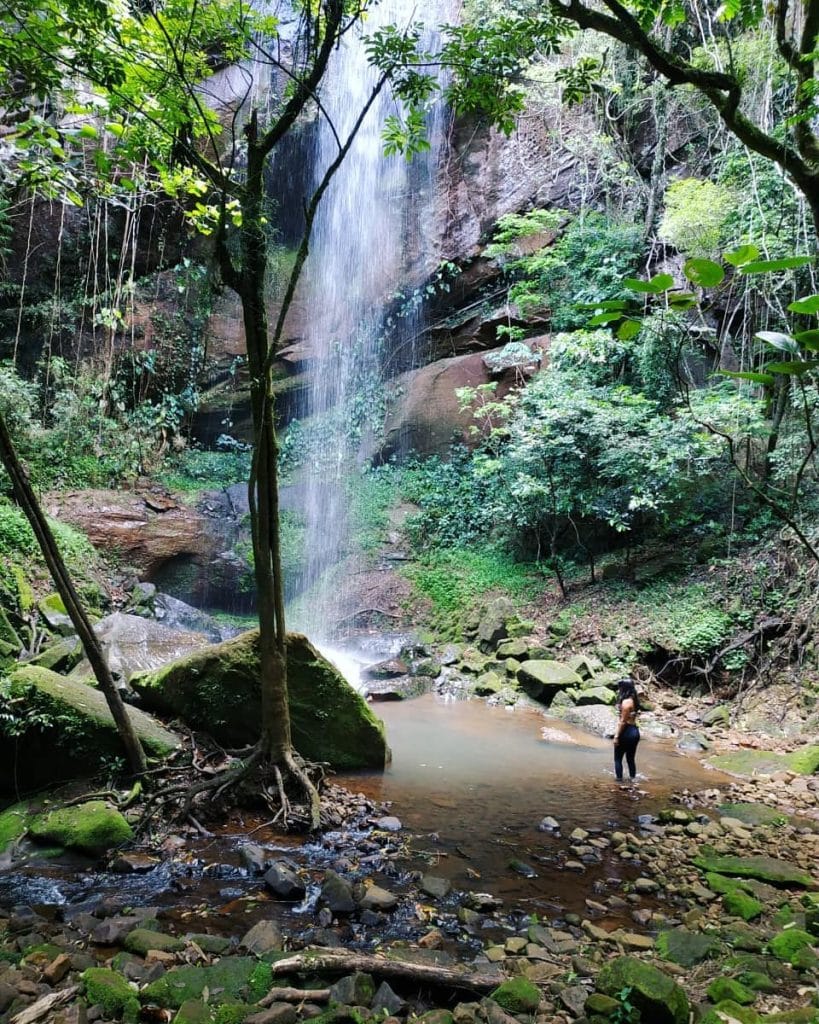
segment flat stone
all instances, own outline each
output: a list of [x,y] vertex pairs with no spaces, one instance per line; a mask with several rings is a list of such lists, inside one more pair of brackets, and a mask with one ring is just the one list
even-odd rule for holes
[[452,889],[451,882],[447,879],[439,876],[429,875],[424,875],[419,883],[419,887],[423,893],[433,898],[440,899],[446,897]]
[[295,1024],[298,1018],[297,1010],[291,1003],[277,1002],[267,1008],[259,1012],[244,1018],[244,1024]]
[[240,942],[240,946],[250,952],[260,956],[272,951],[278,951],[282,949],[283,941],[281,928],[275,921],[269,919],[259,921],[247,931]]
[[376,828],[388,832],[397,832],[401,830],[403,826],[399,818],[392,816],[385,816],[375,820],[373,823]]
[[398,904],[398,898],[395,894],[388,891],[377,885],[374,884],[367,887],[360,901],[360,905],[362,909],[368,909],[378,911],[387,911],[392,909]]

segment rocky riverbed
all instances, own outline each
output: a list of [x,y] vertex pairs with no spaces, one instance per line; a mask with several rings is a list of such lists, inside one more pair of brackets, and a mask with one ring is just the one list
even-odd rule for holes
[[[240,851],[249,886],[237,899],[228,872],[204,901],[177,881],[157,902],[141,906],[128,880],[155,863],[120,857],[122,894],[95,895],[91,884],[83,902],[10,904],[3,913],[0,959],[0,1019],[22,1024],[39,1020],[60,1022],[157,1020],[294,1024],[300,1018],[334,1022],[422,1018],[430,1024],[601,1021],[688,1024],[690,1009],[704,1022],[813,1021],[819,1017],[816,985],[819,937],[819,834],[809,819],[788,816],[769,796],[789,789],[796,776],[754,779],[678,796],[656,818],[636,813],[632,827],[610,833],[579,829],[562,836],[557,818],[540,822],[564,846],[563,871],[576,883],[593,862],[607,868],[589,888],[583,913],[526,916],[480,888],[457,890],[431,866],[423,873],[410,867],[401,821],[356,795],[346,797],[345,826],[324,835],[306,860],[271,842],[245,842]],[[180,837],[159,852],[168,862],[178,854]],[[810,778],[806,791],[819,798],[819,780]]]

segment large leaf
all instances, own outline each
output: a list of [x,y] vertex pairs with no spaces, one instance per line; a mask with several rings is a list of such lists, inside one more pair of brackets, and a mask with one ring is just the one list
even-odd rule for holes
[[687,292],[678,292],[668,295],[668,301],[669,305],[672,309],[679,310],[689,309],[697,305],[697,300],[693,293]]
[[629,318],[624,320],[617,330],[617,338],[622,341],[626,341],[636,336],[640,332],[642,325],[639,320]]
[[659,295],[671,288],[674,284],[674,280],[671,274],[665,273],[655,275],[649,281],[631,278],[627,278],[623,281],[623,285],[630,290],[645,294]]
[[798,356],[800,352],[799,346],[793,337],[779,332],[767,331],[759,331],[755,336],[778,350]]
[[819,366],[819,360],[793,360],[784,362],[773,362],[766,365],[766,370],[772,373],[795,375],[801,375]]
[[809,264],[813,261],[813,257],[807,256],[796,256],[779,259],[753,262],[744,265],[740,267],[740,273],[747,274],[765,273],[796,268]]
[[621,319],[624,315],[622,311],[604,311],[590,318],[587,322],[587,326],[591,327],[609,324]]
[[704,288],[710,288],[719,285],[725,277],[725,272],[719,264],[711,260],[703,258],[691,258],[684,263],[683,272],[687,279],[696,286]]
[[770,374],[758,372],[744,371],[731,371],[722,369],[718,372],[722,375],[736,379],[745,380],[766,385],[773,385],[775,382],[775,377]]
[[723,258],[726,262],[735,267],[740,267],[751,262],[756,260],[760,253],[758,247],[752,244],[746,244],[723,254]]
[[794,337],[805,350],[812,351],[819,351],[819,329],[813,329],[795,333]]
[[819,313],[819,293],[814,295],[803,297],[792,302],[787,306],[788,310],[796,313],[809,314],[814,314]]

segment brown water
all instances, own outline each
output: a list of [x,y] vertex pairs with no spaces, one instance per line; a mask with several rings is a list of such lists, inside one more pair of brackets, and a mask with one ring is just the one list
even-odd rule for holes
[[[597,877],[619,877],[624,867],[613,857],[578,874],[564,868],[572,830],[578,827],[605,835],[615,830],[636,831],[639,817],[667,806],[672,790],[701,789],[716,785],[723,777],[674,749],[673,741],[654,739],[644,731],[637,758],[638,791],[625,793],[616,786],[613,774],[612,743],[529,708],[508,709],[488,706],[482,701],[453,702],[431,694],[411,701],[378,705],[377,711],[385,721],[394,760],[383,775],[359,775],[338,780],[375,798],[391,802],[391,811],[413,835],[411,848],[429,872],[448,877],[457,889],[488,890],[508,901],[574,909],[581,906]],[[547,814],[560,822],[560,836],[538,831],[538,822]],[[539,877],[526,879],[509,866],[514,858],[532,867]],[[542,739],[544,727],[565,737],[561,742]]]

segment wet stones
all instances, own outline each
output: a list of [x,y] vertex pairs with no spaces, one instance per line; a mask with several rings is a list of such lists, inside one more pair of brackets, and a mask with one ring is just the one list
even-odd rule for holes
[[277,951],[283,949],[283,938],[281,928],[277,922],[268,919],[257,922],[241,939],[240,946],[251,953],[261,956],[273,951]]
[[353,894],[353,887],[351,882],[332,870],[328,870],[325,874],[320,893],[320,902],[328,908],[332,914],[348,915],[354,912],[356,906]]
[[283,861],[279,861],[272,864],[264,876],[265,885],[273,894],[283,901],[296,902],[304,898],[306,891],[305,884],[291,865]]
[[443,899],[448,895],[452,888],[451,883],[448,879],[441,877],[427,874],[422,877],[419,883],[419,888],[424,894],[436,899]]

